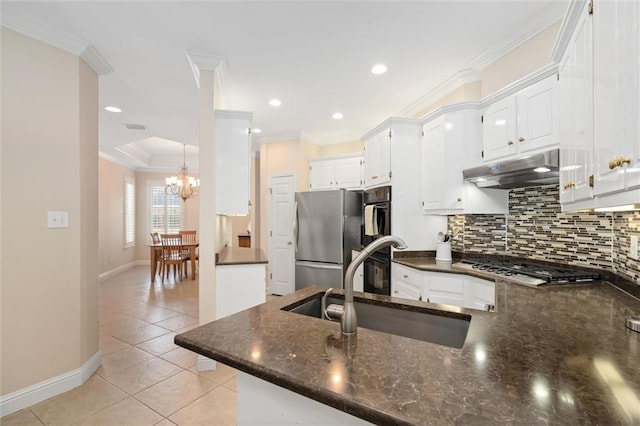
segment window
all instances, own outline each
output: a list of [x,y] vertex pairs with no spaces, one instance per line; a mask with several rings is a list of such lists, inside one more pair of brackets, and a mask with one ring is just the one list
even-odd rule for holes
[[135,183],[133,178],[129,177],[125,177],[124,188],[124,248],[135,246]]
[[150,232],[169,233],[177,233],[182,227],[182,221],[183,207],[181,198],[171,195],[165,194],[165,185],[152,184],[150,188]]

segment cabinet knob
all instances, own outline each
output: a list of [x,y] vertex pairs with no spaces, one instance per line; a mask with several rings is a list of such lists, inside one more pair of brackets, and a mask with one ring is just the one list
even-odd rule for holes
[[292,242],[290,241],[286,244],[291,245],[292,245]]
[[396,290],[395,289],[394,294],[398,294],[398,291]]
[[567,182],[564,184],[564,188],[565,190],[568,189],[573,188],[575,187],[575,183],[573,182]]
[[404,274],[406,275],[403,275],[403,278],[406,279],[408,278],[408,275]]
[[525,138],[523,137],[519,137],[519,142],[524,142],[525,140]]
[[457,200],[457,202],[461,202],[462,201],[462,197],[458,197]]
[[507,142],[507,145],[513,145],[514,142],[510,140]]

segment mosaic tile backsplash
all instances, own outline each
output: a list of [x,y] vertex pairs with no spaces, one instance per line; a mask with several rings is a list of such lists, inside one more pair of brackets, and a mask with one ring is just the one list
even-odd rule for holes
[[509,215],[464,215],[448,216],[448,226],[450,230],[460,229],[459,233],[452,241],[452,250],[465,253],[501,254],[589,267],[595,267],[613,272],[620,276],[640,285],[640,263],[628,257],[630,235],[640,235],[640,212],[625,212],[609,213],[581,212],[561,213],[558,185],[551,185],[529,188],[514,189],[509,191]]

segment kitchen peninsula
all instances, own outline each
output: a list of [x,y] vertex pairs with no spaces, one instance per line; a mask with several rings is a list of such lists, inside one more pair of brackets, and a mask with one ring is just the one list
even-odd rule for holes
[[457,312],[472,316],[464,347],[457,349],[359,328],[356,339],[343,338],[338,324],[283,311],[282,308],[302,303],[325,290],[320,287],[310,287],[180,334],[175,338],[176,344],[238,369],[239,424],[243,424],[241,377],[248,377],[276,385],[356,417],[377,424],[576,424],[637,424],[640,420],[640,335],[624,327],[624,316],[640,313],[640,301],[607,283],[571,284],[545,288],[533,288],[498,280],[496,284],[496,312],[490,312],[356,293],[361,298],[404,303],[410,306]]

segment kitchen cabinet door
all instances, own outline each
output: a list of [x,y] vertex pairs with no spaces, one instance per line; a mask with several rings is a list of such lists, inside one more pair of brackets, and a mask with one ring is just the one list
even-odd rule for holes
[[250,159],[251,134],[250,129],[252,114],[247,112],[215,110],[216,128],[216,210],[219,215],[247,215],[249,211],[250,189]]
[[423,172],[422,181],[423,211],[427,212],[437,210],[445,210],[448,206],[445,205],[445,195],[447,191],[446,186],[453,184],[447,181],[448,175],[446,172],[446,167],[453,167],[453,164],[446,164],[445,149],[444,118],[442,116],[423,126],[422,157],[422,164]]
[[399,297],[414,300],[423,300],[423,296],[422,292],[423,286],[423,281],[422,272],[416,269],[397,264],[398,263],[392,263],[392,271],[391,294],[394,297]]
[[310,190],[326,190],[335,188],[334,182],[336,165],[334,160],[311,160],[309,167],[309,186]]
[[491,105],[485,110],[483,117],[483,151],[485,161],[489,161],[500,158],[511,156],[517,154],[517,146],[516,142],[517,132],[516,101],[515,96],[510,96]]
[[589,13],[589,6],[585,5],[582,15],[567,49],[560,63],[558,88],[560,120],[561,127],[560,134],[560,202],[564,204],[592,198],[593,192],[590,182],[592,171],[593,145],[593,22],[592,17]]
[[481,310],[493,310],[495,307],[495,283],[491,281],[469,276],[465,276],[465,302],[464,307]]
[[486,109],[483,115],[483,137],[484,161],[488,162],[516,155],[542,151],[546,148],[550,148],[558,144],[559,125],[557,91],[557,78],[554,74],[518,92],[492,104]]
[[334,160],[335,167],[334,168],[334,186],[339,189],[341,188],[346,189],[362,189],[362,183],[363,161],[361,156],[358,157],[344,158]]
[[517,140],[519,153],[526,153],[532,151],[539,151],[544,148],[553,146],[558,144],[559,123],[557,93],[557,76],[551,76],[518,92],[516,97],[517,103]]
[[435,303],[446,304],[461,307],[465,306],[465,276],[461,274],[456,274],[433,272],[426,272],[422,279],[426,279],[428,283],[428,302]]
[[371,138],[373,139],[366,140],[364,144],[364,183],[365,188],[370,188],[376,186],[379,181],[379,164],[380,164],[378,143],[376,138]]
[[594,33],[594,148],[595,162],[594,191],[596,195],[603,195],[640,186],[640,159],[639,155],[640,141],[640,86],[640,29],[638,25],[640,18],[640,2],[620,0],[595,2],[593,15]]
[[388,184],[392,181],[391,155],[392,133],[390,129],[389,133],[383,133],[378,140],[378,171],[379,179],[378,184]]

